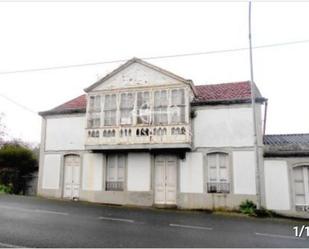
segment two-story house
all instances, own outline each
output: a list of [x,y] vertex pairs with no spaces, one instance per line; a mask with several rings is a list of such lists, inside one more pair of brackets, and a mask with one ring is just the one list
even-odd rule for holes
[[48,111],[41,112],[42,120],[42,134],[39,175],[38,194],[47,197],[77,199],[102,203],[148,206],[176,206],[180,208],[201,208],[210,209],[220,207],[237,208],[241,202],[247,199],[257,202],[257,172],[263,165],[262,120],[261,116],[264,99],[256,88],[256,112],[258,145],[260,153],[260,165],[256,166],[254,146],[253,125],[250,82],[241,82],[211,85],[194,85],[193,82],[137,58],[133,58],[94,84],[85,89],[85,94]]

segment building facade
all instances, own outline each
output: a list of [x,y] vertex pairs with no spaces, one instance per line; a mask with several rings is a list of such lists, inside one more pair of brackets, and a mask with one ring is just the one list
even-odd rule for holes
[[265,160],[266,170],[264,173],[262,109],[265,100],[256,87],[256,119],[259,160],[255,158],[253,118],[251,103],[251,90],[249,82],[241,82],[212,85],[201,85],[195,86],[193,82],[137,58],[133,58],[85,90],[86,94],[48,111],[42,112],[42,132],[38,192],[42,196],[57,198],[78,199],[94,202],[124,205],[153,206],[169,207],[174,206],[191,209],[213,209],[218,208],[237,209],[242,201],[249,199],[255,202],[260,198],[262,205],[281,209],[269,203],[269,198],[274,198],[265,192],[273,188],[268,185],[274,180],[268,176],[272,174],[268,169],[274,167],[272,161]]

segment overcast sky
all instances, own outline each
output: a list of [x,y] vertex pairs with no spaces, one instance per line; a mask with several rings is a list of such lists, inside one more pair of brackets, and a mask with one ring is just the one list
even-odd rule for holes
[[[248,3],[244,2],[229,3],[225,2],[165,3],[143,3],[139,2],[125,3],[94,2],[40,3],[35,2],[23,3],[13,3],[1,2],[0,7],[0,72],[7,71],[85,63],[131,58],[198,52],[244,47],[248,47]],[[309,72],[308,68],[309,42],[286,46],[258,49],[254,50],[254,68],[255,80],[261,92],[269,101],[267,124],[267,133],[302,133],[309,132],[309,102],[308,98]],[[114,63],[102,65],[57,70],[0,75],[0,93],[26,106],[35,112],[50,109],[83,93],[83,89],[122,63]],[[261,2],[253,4],[252,16],[253,46],[309,39],[309,3],[304,2],[292,3],[266,3]],[[197,85],[248,80],[250,77],[248,51],[163,59],[147,60],[149,62],[192,80]],[[28,141],[38,142],[40,138],[41,117],[12,103],[0,96],[0,112],[5,113],[5,123],[11,137],[18,137]]]

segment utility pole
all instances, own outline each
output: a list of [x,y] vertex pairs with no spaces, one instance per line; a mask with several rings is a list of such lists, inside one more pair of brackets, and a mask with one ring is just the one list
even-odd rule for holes
[[256,168],[255,166],[256,178],[256,187],[257,205],[257,209],[261,209],[261,196],[260,177],[259,150],[257,136],[257,128],[256,107],[255,100],[256,102],[255,86],[254,81],[253,66],[252,45],[251,23],[251,1],[249,1],[249,51],[250,67],[251,83],[250,81],[251,91],[251,101],[252,105],[253,121],[253,130],[254,142],[255,160]]

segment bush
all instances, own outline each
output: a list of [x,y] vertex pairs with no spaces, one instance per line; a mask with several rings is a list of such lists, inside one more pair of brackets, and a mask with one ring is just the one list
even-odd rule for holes
[[13,143],[8,143],[3,145],[0,150],[0,184],[6,186],[10,188],[10,192],[16,194],[24,194],[27,188],[27,184],[31,179],[32,175],[37,169],[38,162],[36,157],[31,149],[22,144],[15,142]]
[[251,216],[262,217],[269,217],[273,216],[272,212],[262,207],[259,209],[257,209],[257,207],[255,203],[249,200],[246,200],[241,203],[239,207],[240,207],[239,209],[241,213]]
[[10,186],[0,185],[0,195],[2,193],[6,193],[11,194],[12,192],[12,187]]
[[245,200],[247,201],[243,201],[240,205],[240,212],[251,216],[256,216],[257,207],[256,204],[249,200]]

